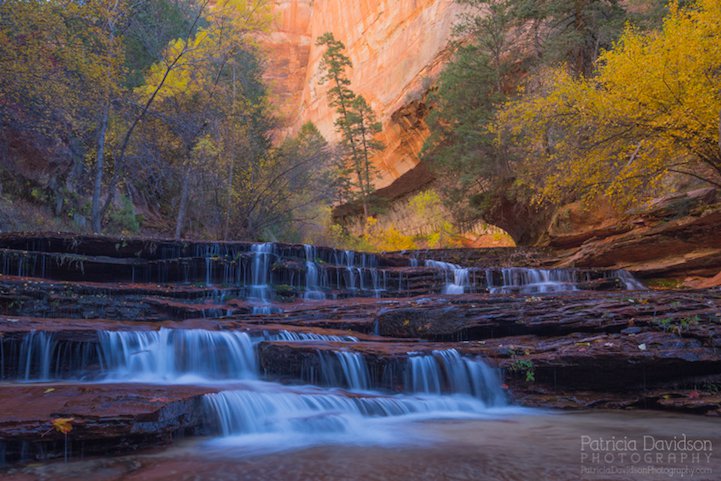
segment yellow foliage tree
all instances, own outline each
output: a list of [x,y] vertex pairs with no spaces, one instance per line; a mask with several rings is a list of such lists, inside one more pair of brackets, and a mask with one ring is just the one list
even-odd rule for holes
[[530,185],[538,194],[537,200],[559,201],[578,196],[588,199],[604,194],[620,205],[627,206],[657,192],[669,173],[685,174],[721,188],[721,145],[719,140],[721,101],[721,0],[699,0],[686,8],[672,6],[661,30],[643,34],[629,25],[614,48],[599,55],[597,74],[593,78],[574,79],[562,69],[546,72],[542,78],[543,88],[535,95],[524,96],[506,105],[499,115],[501,124],[521,151],[520,182]]
[[[138,95],[152,99],[165,111],[166,117],[182,118],[182,122],[168,122],[184,146],[184,153],[179,157],[177,167],[183,172],[175,235],[179,238],[183,232],[192,179],[203,169],[229,172],[228,179],[233,179],[232,158],[219,156],[223,149],[222,138],[228,140],[234,132],[228,133],[229,128],[225,128],[225,135],[210,135],[210,129],[219,131],[238,120],[251,109],[262,110],[263,106],[250,105],[237,91],[236,71],[242,69],[242,54],[255,46],[255,35],[267,30],[273,18],[269,0],[225,0],[214,3],[204,16],[206,25],[198,29],[194,35],[171,42],[166,49],[163,60],[150,68],[144,84],[137,89]],[[229,182],[226,194],[229,202],[233,197],[232,186]]]

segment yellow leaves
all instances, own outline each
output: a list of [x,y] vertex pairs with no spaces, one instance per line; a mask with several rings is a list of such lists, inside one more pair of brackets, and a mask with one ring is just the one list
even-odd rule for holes
[[536,95],[523,97],[506,105],[499,114],[499,121],[515,142],[523,146],[524,163],[521,182],[535,186],[541,200],[558,201],[573,193],[590,198],[604,194],[622,206],[637,202],[653,192],[674,165],[683,165],[685,170],[702,173],[701,163],[707,158],[718,158],[718,128],[721,94],[721,0],[699,0],[693,7],[682,9],[673,8],[659,32],[643,33],[628,27],[613,49],[600,53],[597,77],[574,79],[563,68],[541,73],[542,86]]
[[139,94],[150,96],[162,82],[164,87],[157,94],[159,99],[183,95],[192,95],[197,92],[208,92],[215,88],[220,69],[227,68],[229,60],[243,49],[254,46],[253,35],[267,31],[273,20],[271,5],[268,0],[224,0],[217,2],[205,12],[206,26],[199,28],[191,37],[184,39],[177,39],[169,43],[164,54],[164,60],[153,65],[149,71],[144,85],[137,89]]
[[52,426],[56,431],[66,435],[70,433],[73,429],[72,422],[74,422],[76,418],[56,418],[51,421]]

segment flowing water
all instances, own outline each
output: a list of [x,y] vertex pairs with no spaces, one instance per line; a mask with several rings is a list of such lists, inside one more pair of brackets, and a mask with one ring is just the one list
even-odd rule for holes
[[273,311],[270,302],[273,292],[270,285],[271,275],[271,265],[273,250],[273,244],[268,243],[256,244],[252,246],[252,267],[251,272],[252,280],[249,292],[248,299],[255,304],[253,311],[254,314],[269,314]]
[[426,260],[425,263],[426,267],[437,269],[445,273],[445,286],[443,290],[443,294],[449,294],[456,295],[466,293],[471,287],[469,276],[469,269],[451,263],[432,260]]
[[[721,445],[721,421],[679,414],[636,411],[632,413],[604,412],[556,414],[541,412],[523,416],[496,415],[478,419],[431,421],[399,424],[387,421],[387,435],[383,440],[333,436],[334,441],[321,446],[297,444],[290,448],[272,444],[273,435],[256,434],[254,444],[220,443],[210,440],[193,440],[161,452],[110,458],[80,460],[19,468],[5,473],[4,479],[11,481],[67,481],[81,479],[104,481],[294,481],[477,481],[481,480],[518,481],[536,480],[543,481],[650,481],[684,479],[700,481],[716,481],[721,470],[721,463],[717,453],[699,458],[698,462],[680,461],[658,451],[652,451],[638,462],[627,456],[621,462],[619,453],[603,453],[613,458],[613,470],[602,456],[597,464],[583,457],[583,439],[637,440],[641,450],[644,437],[669,440],[684,433],[698,439],[707,439],[716,447]],[[232,399],[232,395],[213,400],[218,403],[242,403],[260,417],[226,419],[229,436],[237,430],[266,430],[263,424],[271,414],[273,428],[284,430],[283,424],[295,425],[295,420],[272,416],[272,409],[305,410],[311,413],[319,400],[263,399],[260,395],[255,404],[252,399]]]
[[[158,330],[100,331],[78,340],[64,340],[51,332],[33,331],[11,342],[2,343],[0,379],[23,382],[69,381],[91,383],[197,384],[219,391],[203,397],[201,414],[207,438],[160,453],[23,469],[9,473],[9,479],[75,479],[82,477],[96,479],[240,479],[325,480],[338,479],[391,480],[482,479],[485,473],[511,480],[550,475],[549,479],[577,479],[579,465],[568,458],[578,454],[577,436],[615,426],[618,434],[632,431],[622,415],[559,416],[509,405],[499,371],[477,357],[466,357],[454,349],[400,355],[390,371],[379,373],[355,336],[320,334],[299,329],[268,331],[252,335],[242,331],[162,328]],[[349,251],[321,250],[309,245],[295,247],[292,263],[301,267],[281,280],[274,272],[285,256],[275,244],[265,243],[234,250],[222,245],[206,246],[196,254],[203,261],[194,274],[189,266],[181,276],[187,284],[192,278],[210,288],[209,300],[221,305],[226,294],[218,283],[229,284],[249,302],[255,315],[279,313],[277,287],[283,281],[305,301],[319,301],[337,296],[377,297],[404,290],[404,277],[399,273],[394,284],[376,256]],[[590,278],[580,271],[509,268],[481,270],[426,259],[425,267],[435,271],[434,290],[442,276],[444,294],[476,292],[533,294],[575,290]],[[308,368],[310,376],[291,374],[281,378],[267,376],[258,357],[261,342],[280,342],[320,344]],[[611,273],[628,289],[644,288],[626,272]],[[669,416],[668,433],[686,418]],[[638,421],[637,429],[658,429],[657,425]],[[287,451],[281,457],[268,457],[276,451]],[[171,271],[162,271],[161,278],[171,276]]]
[[314,246],[305,244],[304,248],[306,260],[306,288],[303,297],[306,300],[322,300],[326,297],[321,288],[319,269],[316,261],[317,257],[317,251]]

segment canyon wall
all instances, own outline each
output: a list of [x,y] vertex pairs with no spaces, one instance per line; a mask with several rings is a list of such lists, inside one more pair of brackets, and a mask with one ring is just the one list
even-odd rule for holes
[[274,28],[265,41],[268,52],[267,75],[286,134],[292,132],[305,122],[312,121],[331,142],[339,140],[334,128],[334,112],[328,107],[327,86],[319,86],[320,72],[319,67],[323,49],[315,46],[315,40],[325,32],[331,32],[345,44],[354,67],[350,74],[354,91],[365,96],[384,125],[380,138],[387,148],[374,159],[381,175],[376,187],[386,187],[419,164],[418,154],[428,133],[424,120],[426,109],[422,99],[432,80],[439,72],[447,56],[447,44],[460,7],[450,0],[276,0],[277,17]]

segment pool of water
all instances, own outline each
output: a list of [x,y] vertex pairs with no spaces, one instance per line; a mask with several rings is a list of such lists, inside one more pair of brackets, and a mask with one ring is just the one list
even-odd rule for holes
[[163,481],[267,481],[438,481],[505,480],[509,481],[646,480],[680,479],[721,480],[721,456],[715,451],[721,448],[721,420],[668,413],[636,411],[563,413],[536,411],[500,414],[483,419],[403,420],[394,428],[377,431],[385,434],[377,439],[318,439],[312,444],[271,437],[253,437],[187,440],[167,449],[135,455],[78,460],[12,469],[0,477],[14,481],[36,480]]

